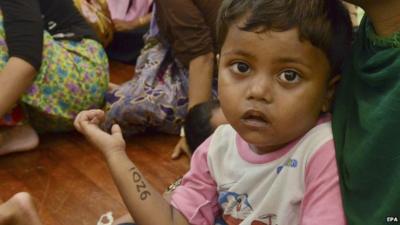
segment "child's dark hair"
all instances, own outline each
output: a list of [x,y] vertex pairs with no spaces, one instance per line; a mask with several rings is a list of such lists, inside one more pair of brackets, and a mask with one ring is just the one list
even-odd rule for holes
[[240,19],[247,18],[241,29],[245,31],[261,32],[270,30],[273,31],[286,31],[293,28],[298,28],[300,40],[308,40],[316,47],[322,50],[326,55],[330,63],[331,69],[331,74],[335,75],[340,73],[344,59],[350,48],[352,33],[352,26],[349,13],[343,4],[340,0],[224,0],[221,5],[217,21],[217,40],[220,49],[226,38],[229,27]]
[[193,153],[199,145],[203,142],[213,133],[215,128],[211,124],[210,120],[212,116],[214,110],[220,106],[218,100],[211,100],[206,102],[201,103],[194,106],[190,109],[186,116],[184,126],[185,137],[190,151]]

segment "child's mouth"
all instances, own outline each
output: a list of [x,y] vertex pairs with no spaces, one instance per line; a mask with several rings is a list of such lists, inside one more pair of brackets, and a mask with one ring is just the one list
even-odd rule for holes
[[267,118],[264,113],[261,112],[256,110],[249,110],[245,112],[245,113],[241,118],[241,122],[245,125],[252,128],[258,129],[265,128],[270,125],[270,124]]

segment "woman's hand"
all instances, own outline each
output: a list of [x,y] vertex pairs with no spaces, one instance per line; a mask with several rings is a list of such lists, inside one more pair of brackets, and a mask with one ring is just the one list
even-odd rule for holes
[[171,157],[173,159],[177,159],[183,153],[189,156],[189,158],[191,157],[191,153],[187,144],[186,141],[185,137],[181,137],[174,149],[172,154]]
[[125,153],[125,149],[126,145],[122,135],[121,129],[118,124],[114,124],[111,129],[111,134],[108,133],[101,130],[99,126],[105,117],[104,111],[96,109],[97,110],[88,110],[80,112],[75,119],[74,124],[75,128],[86,137],[89,142],[100,150],[104,155],[107,159],[115,154]]
[[115,19],[113,20],[114,28],[115,30],[119,32],[125,32],[131,30],[133,30],[138,27],[134,22],[136,21],[128,21]]
[[145,15],[137,18],[133,20],[129,21],[122,20],[116,19],[113,20],[114,28],[116,31],[121,32],[125,32],[131,30],[132,30],[145,26],[149,24],[151,19],[151,13],[149,13]]

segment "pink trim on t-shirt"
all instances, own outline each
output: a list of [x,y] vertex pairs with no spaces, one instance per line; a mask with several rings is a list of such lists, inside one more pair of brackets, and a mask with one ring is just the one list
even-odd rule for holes
[[262,164],[270,162],[275,160],[279,158],[289,152],[298,141],[300,139],[296,139],[296,140],[291,142],[282,148],[273,152],[262,154],[258,154],[252,150],[247,142],[241,138],[239,134],[236,134],[236,144],[238,151],[238,152],[242,159],[248,161],[249,163],[256,164]]
[[[290,142],[282,148],[273,152],[262,154],[258,154],[252,150],[247,142],[241,138],[239,134],[237,132],[236,137],[236,143],[238,150],[239,155],[245,160],[249,162],[249,163],[258,164],[262,164],[270,162],[275,160],[279,158],[289,152],[298,142],[303,136],[300,137]],[[317,122],[317,125],[330,121],[331,117],[330,113],[326,113],[319,118]]]
[[326,143],[314,154],[306,165],[305,184],[305,194],[300,209],[300,225],[342,225],[346,224],[342,203],[339,182],[337,166],[336,162],[334,145],[333,140]]

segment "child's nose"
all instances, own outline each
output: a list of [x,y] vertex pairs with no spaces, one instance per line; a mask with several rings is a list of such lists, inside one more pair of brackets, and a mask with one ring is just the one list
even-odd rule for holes
[[272,102],[273,98],[273,79],[268,76],[262,75],[260,76],[254,76],[249,85],[248,89],[247,98],[251,100],[255,100],[262,101],[268,103]]

